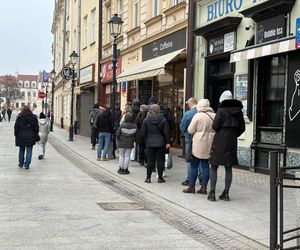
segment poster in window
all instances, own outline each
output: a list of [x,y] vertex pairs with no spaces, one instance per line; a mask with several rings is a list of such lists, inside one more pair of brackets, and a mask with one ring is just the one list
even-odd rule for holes
[[300,123],[300,50],[296,50],[298,51],[293,52],[289,55],[288,76],[287,98],[286,113],[286,143],[288,147],[300,147],[300,135],[299,131]]
[[242,102],[243,106],[243,111],[244,117],[247,117],[247,112],[248,98],[247,100],[248,94],[248,75],[246,74],[241,74],[236,76],[235,90],[234,93],[235,99],[239,100]]

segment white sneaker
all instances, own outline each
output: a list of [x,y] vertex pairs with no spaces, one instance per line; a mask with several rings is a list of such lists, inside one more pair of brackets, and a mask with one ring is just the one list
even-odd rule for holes
[[[165,171],[163,171],[163,173],[162,177],[166,177]],[[157,173],[156,177],[158,178],[159,177]]]

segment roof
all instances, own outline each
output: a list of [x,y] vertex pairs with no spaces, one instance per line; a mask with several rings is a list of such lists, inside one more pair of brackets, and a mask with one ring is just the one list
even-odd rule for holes
[[22,75],[18,74],[16,78],[18,79],[16,80],[29,81],[38,81],[39,79],[38,80],[39,76],[37,75]]

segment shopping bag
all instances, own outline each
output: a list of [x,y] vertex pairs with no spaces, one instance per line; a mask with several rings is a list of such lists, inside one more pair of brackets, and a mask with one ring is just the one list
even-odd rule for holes
[[132,161],[136,160],[135,159],[136,152],[135,154],[136,150],[136,143],[134,143],[134,147],[131,152],[130,156],[130,160]]
[[173,167],[172,154],[170,153],[166,154],[165,155],[165,168],[170,169]]

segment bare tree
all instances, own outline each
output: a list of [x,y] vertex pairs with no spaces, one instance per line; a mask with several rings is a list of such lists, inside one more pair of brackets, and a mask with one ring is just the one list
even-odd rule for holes
[[9,107],[12,101],[19,99],[23,99],[23,97],[22,93],[19,88],[17,82],[16,77],[15,77],[11,75],[3,75],[5,76],[0,76],[0,95],[1,101],[6,101],[6,105]]

